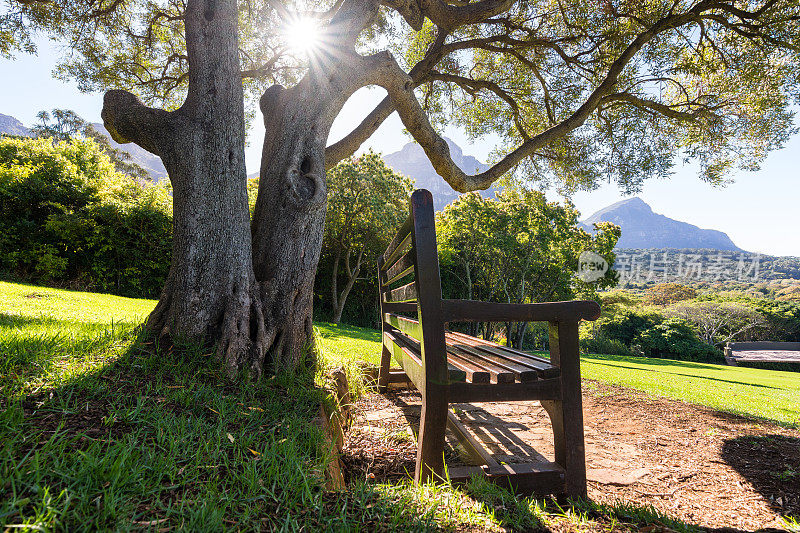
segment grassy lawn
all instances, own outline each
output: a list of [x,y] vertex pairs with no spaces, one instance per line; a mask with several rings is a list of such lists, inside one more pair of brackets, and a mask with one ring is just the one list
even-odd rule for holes
[[800,428],[800,373],[776,371],[688,362],[608,355],[589,355],[582,358],[581,370],[584,378],[593,379],[637,389],[658,395],[707,406],[724,411],[764,418]]
[[[256,383],[228,383],[204,354],[190,349],[174,354],[155,353],[138,339],[136,327],[153,307],[154,301],[66,291],[0,282],[0,530],[251,530],[332,530],[355,531],[452,529],[457,530],[534,530],[554,526],[564,531],[616,528],[634,530],[655,523],[686,532],[694,529],[650,510],[621,505],[607,506],[586,502],[558,508],[552,501],[520,498],[477,480],[460,490],[442,484],[416,488],[408,483],[392,485],[354,484],[345,493],[324,490],[324,471],[329,451],[315,421],[323,392],[299,379],[266,379]],[[379,333],[373,330],[322,324],[316,326],[327,366],[343,365],[352,368],[356,360],[378,361]],[[628,384],[659,392],[646,378],[656,364],[667,370],[663,361],[641,363],[634,372],[623,359],[593,357],[586,360],[588,378],[635,380]],[[778,373],[732,369],[741,387],[776,387],[788,391],[783,403],[797,402],[797,389]],[[669,372],[676,390],[697,395],[696,383],[714,382],[698,375],[698,369]]]

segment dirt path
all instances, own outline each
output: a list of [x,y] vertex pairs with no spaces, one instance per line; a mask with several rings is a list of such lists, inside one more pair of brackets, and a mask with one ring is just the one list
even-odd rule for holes
[[[682,521],[710,528],[726,527],[747,530],[782,527],[781,515],[800,516],[800,431],[677,401],[650,396],[637,391],[591,382],[584,382],[584,407],[589,495],[594,500],[607,502],[622,500],[652,506]],[[414,469],[415,447],[411,427],[418,425],[420,400],[418,392],[404,389],[384,397],[373,393],[357,401],[353,426],[346,437],[343,459],[348,477],[365,476],[379,480],[398,479]],[[547,415],[537,402],[484,404],[456,404],[457,415],[499,459],[508,462],[524,462],[535,458],[552,460],[553,441]],[[449,436],[447,456],[450,464],[464,462],[453,437]]]

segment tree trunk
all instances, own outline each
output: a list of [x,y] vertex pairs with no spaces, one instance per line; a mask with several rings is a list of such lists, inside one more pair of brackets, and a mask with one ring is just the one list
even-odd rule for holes
[[332,122],[349,96],[363,84],[362,77],[342,66],[335,75],[323,76],[313,70],[295,86],[287,89],[277,85],[266,90],[260,102],[266,128],[258,193],[252,224],[253,266],[260,289],[268,350],[268,362],[277,371],[291,371],[301,366],[315,367],[317,354],[313,342],[312,310],[314,281],[322,244],[327,194],[325,175],[325,146]]
[[252,267],[244,155],[244,111],[238,52],[237,5],[236,0],[188,0],[185,21],[189,74],[187,98],[181,108],[171,113],[146,107],[133,95],[124,91],[109,91],[105,96],[103,114],[104,123],[117,142],[133,142],[162,157],[174,190],[173,253],[171,268],[158,304],[147,320],[146,329],[164,345],[182,341],[206,346],[215,344],[217,356],[231,377],[249,369],[258,375],[262,368],[265,340],[259,295]]
[[[335,301],[336,302],[334,310],[333,323],[338,324],[341,320],[342,313],[348,296],[353,287],[359,273],[364,252],[363,247],[359,253],[355,267],[351,270],[350,265],[350,260],[351,250],[348,248],[345,258],[345,270],[347,274],[347,281],[340,295],[339,294]],[[334,275],[335,276],[339,275],[337,271]]]

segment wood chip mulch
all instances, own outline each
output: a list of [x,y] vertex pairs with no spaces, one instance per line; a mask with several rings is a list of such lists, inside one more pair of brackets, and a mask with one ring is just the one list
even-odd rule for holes
[[[588,381],[584,383],[584,409],[589,497],[599,502],[624,501],[655,508],[669,516],[706,528],[730,528],[747,531],[785,527],[781,516],[800,518],[800,431],[764,421],[734,415],[678,401],[652,396],[638,391]],[[381,482],[397,480],[413,473],[416,450],[413,436],[419,422],[419,393],[414,390],[398,390],[385,396],[369,393],[354,404],[354,421],[346,436],[343,457],[346,481],[365,478]],[[537,402],[462,404],[453,407],[460,418],[498,459],[508,462],[522,462],[544,458],[552,460],[553,441],[548,417]],[[449,437],[446,455],[449,465],[465,461],[454,439]]]

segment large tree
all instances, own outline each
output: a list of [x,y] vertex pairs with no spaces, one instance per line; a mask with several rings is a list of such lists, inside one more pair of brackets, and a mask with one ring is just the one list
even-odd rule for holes
[[[790,100],[798,98],[799,39],[798,0],[598,0],[332,0],[303,4],[273,0],[19,0],[10,4],[28,17],[9,22],[43,27],[72,48],[59,71],[89,89],[117,88],[106,93],[103,114],[107,128],[118,142],[133,142],[162,157],[174,187],[175,227],[173,265],[161,299],[147,323],[148,330],[167,341],[178,337],[215,345],[229,372],[297,366],[310,351],[313,281],[322,239],[326,193],[325,170],[355,152],[394,110],[442,177],[457,191],[484,189],[509,172],[559,184],[566,190],[594,187],[602,175],[633,191],[645,178],[666,176],[676,155],[700,161],[705,179],[720,183],[733,165],[753,168],[792,131]],[[493,132],[501,139],[495,165],[474,176],[457,168],[434,124],[458,124],[474,137]],[[244,160],[245,100],[258,93],[265,129],[259,188],[252,227],[248,227]],[[327,146],[330,128],[349,96],[363,86],[381,86],[388,95],[350,134]],[[287,27],[305,30],[306,54],[287,48]]]

